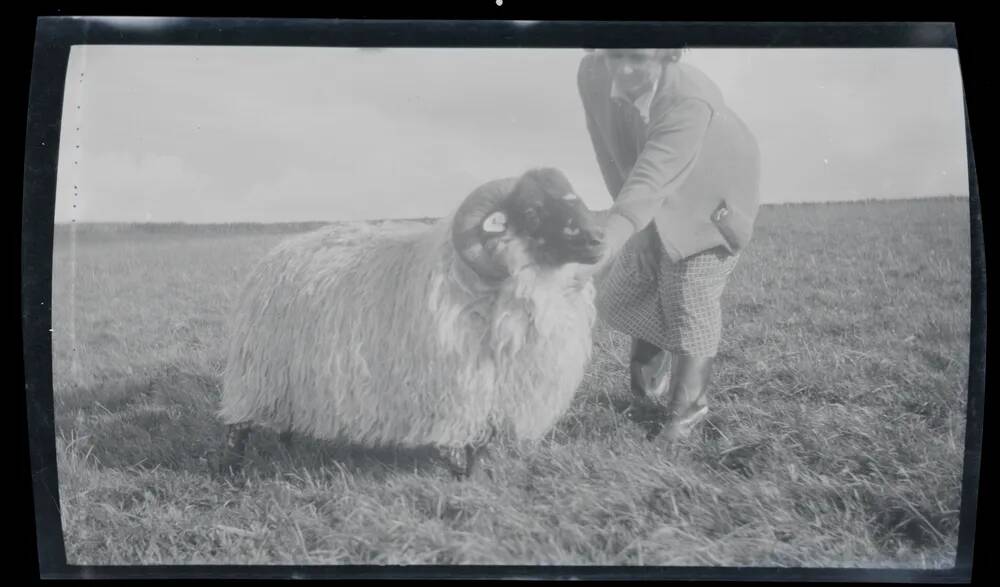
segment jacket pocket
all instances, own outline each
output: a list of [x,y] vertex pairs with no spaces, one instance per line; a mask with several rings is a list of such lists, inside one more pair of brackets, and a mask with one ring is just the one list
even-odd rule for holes
[[725,240],[731,252],[736,253],[745,247],[749,242],[752,232],[752,223],[746,217],[730,207],[724,200],[711,214],[711,220]]

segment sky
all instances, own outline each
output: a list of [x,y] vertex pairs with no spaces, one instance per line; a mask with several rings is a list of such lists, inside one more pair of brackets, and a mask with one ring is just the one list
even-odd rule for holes
[[[477,185],[543,165],[561,168],[589,207],[603,210],[611,205],[586,130],[576,84],[577,65],[585,53],[580,49],[392,49],[101,45],[72,47],[67,74],[57,179],[56,222],[295,222],[446,216]],[[727,102],[757,136],[762,152],[762,203],[806,202],[969,194],[963,97],[957,51],[947,49],[694,49],[683,58],[707,73],[720,87]]]

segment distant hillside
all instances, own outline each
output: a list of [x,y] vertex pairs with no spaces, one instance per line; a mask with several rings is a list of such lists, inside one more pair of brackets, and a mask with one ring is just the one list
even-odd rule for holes
[[[193,234],[215,235],[236,234],[281,234],[310,231],[326,225],[355,225],[360,223],[378,226],[388,223],[416,223],[431,224],[440,219],[432,217],[403,219],[379,219],[363,221],[305,221],[301,222],[257,223],[244,222],[236,223],[187,223],[181,222],[159,223],[119,223],[113,222],[81,223],[56,223],[55,230],[57,235],[68,234],[72,227],[76,226],[76,234],[80,236],[88,234],[110,236],[117,234]],[[968,200],[968,196],[936,196],[932,197],[889,199],[873,199],[846,201],[787,203],[771,203],[762,205],[762,213],[768,209],[780,209],[810,207],[834,207],[863,205],[876,206],[899,206],[913,203]],[[609,210],[594,210],[601,217],[605,217]]]
[[426,224],[436,222],[436,218],[419,218],[415,219],[386,219],[363,221],[323,221],[271,223],[185,223],[181,222],[161,223],[118,223],[110,222],[88,223],[59,223],[55,225],[56,236],[67,235],[75,228],[77,235],[97,235],[112,236],[116,234],[139,234],[158,235],[196,234],[215,235],[238,234],[281,234],[310,231],[328,225],[353,225],[361,223],[378,226],[388,223],[409,223],[416,222]]

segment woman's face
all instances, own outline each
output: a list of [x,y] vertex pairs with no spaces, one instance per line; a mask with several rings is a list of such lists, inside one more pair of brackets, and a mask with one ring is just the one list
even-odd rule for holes
[[637,96],[652,86],[656,81],[660,73],[662,65],[659,59],[659,49],[610,49],[601,51],[610,68],[616,83],[623,91],[631,97]]

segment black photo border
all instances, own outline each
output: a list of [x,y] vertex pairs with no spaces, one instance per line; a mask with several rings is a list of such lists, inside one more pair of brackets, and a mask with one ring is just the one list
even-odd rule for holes
[[354,20],[254,18],[169,17],[147,26],[148,21],[58,16],[37,19],[28,101],[21,222],[21,317],[30,466],[39,571],[42,578],[447,578],[640,579],[679,580],[962,583],[971,579],[976,527],[984,417],[986,326],[986,273],[983,225],[967,100],[966,127],[970,190],[972,282],[969,379],[961,511],[956,567],[942,570],[804,568],[536,566],[277,566],[266,565],[78,566],[66,564],[60,515],[53,412],[51,336],[51,282],[54,204],[64,85],[70,48],[78,44],[155,45],[206,45],[352,47],[499,47],[575,48],[672,46],[713,47],[959,48],[954,23],[858,22],[673,22],[552,20],[524,22],[497,20]]

